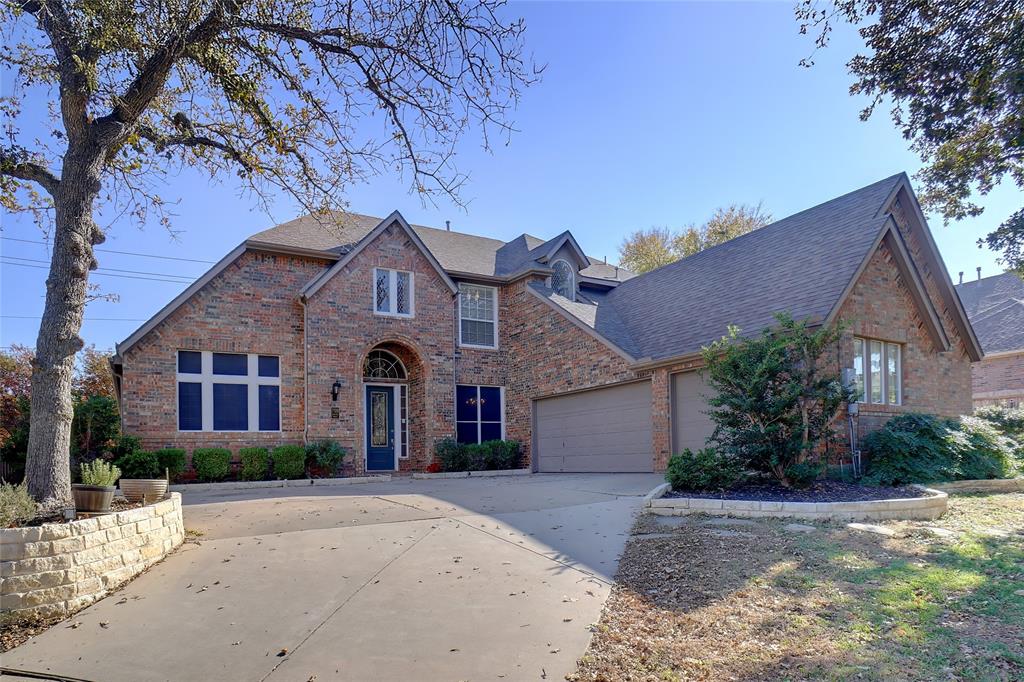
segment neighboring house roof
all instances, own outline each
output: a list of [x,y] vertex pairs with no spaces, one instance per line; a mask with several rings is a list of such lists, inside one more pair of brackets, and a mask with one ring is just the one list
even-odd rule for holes
[[1011,272],[959,284],[956,289],[986,354],[1016,351],[1024,351],[1024,280]]
[[[897,174],[656,270],[637,276],[594,298],[598,310],[581,313],[564,298],[548,296],[566,312],[585,322],[606,339],[628,339],[629,354],[648,361],[666,360],[697,352],[703,346],[725,335],[730,325],[738,326],[743,333],[753,333],[774,325],[776,312],[788,311],[794,318],[822,322],[832,319],[879,242],[888,238],[902,260],[909,258],[887,210],[899,191],[905,188],[913,199],[906,174]],[[923,307],[934,338],[944,346],[949,342],[912,263],[900,263],[912,275],[908,282]],[[965,317],[961,322],[969,350],[981,357]],[[945,271],[937,252],[940,275]],[[956,300],[951,286],[947,295]]]
[[[508,242],[496,239],[418,225],[410,225],[413,231],[446,271],[453,274],[491,278],[507,278],[534,268],[545,268],[541,259],[572,235],[564,233],[548,241],[524,234]],[[329,252],[340,257],[346,254],[383,221],[379,218],[353,213],[332,213],[319,216],[304,216],[252,235],[250,241],[262,244]],[[633,275],[629,271],[590,259],[590,265],[580,271],[584,277],[615,282],[624,281]]]

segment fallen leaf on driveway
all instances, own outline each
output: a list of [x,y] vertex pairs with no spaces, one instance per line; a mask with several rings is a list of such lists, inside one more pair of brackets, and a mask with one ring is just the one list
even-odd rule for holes
[[283,648],[278,652],[277,657],[282,657],[286,656],[288,652],[288,648]]
[[109,622],[105,621],[101,622],[99,622],[99,626],[102,628],[107,629],[109,626]]

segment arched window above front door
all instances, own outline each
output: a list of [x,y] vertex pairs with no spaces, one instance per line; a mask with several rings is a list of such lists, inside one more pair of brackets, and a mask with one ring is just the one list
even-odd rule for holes
[[363,375],[364,379],[389,380],[403,380],[407,379],[406,369],[397,356],[390,352],[382,349],[374,349],[367,356],[363,368]]

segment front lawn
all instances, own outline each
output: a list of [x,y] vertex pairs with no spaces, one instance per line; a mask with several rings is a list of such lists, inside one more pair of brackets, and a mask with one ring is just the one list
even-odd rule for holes
[[735,520],[700,517],[641,517],[620,563],[618,581],[573,680],[792,680],[815,679],[911,680],[966,679],[973,680],[1024,680],[1024,494],[950,496],[949,513],[934,522],[881,522],[894,536],[853,530],[840,523],[816,525],[814,531],[786,530],[789,520]]

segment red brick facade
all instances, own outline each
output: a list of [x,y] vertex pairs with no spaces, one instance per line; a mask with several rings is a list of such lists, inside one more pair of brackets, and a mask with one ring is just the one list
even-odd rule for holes
[[972,365],[972,389],[974,406],[979,407],[987,405],[1000,404],[1020,407],[1024,405],[1024,351],[988,355],[981,361]]
[[[373,348],[383,348],[397,355],[407,369],[409,456],[399,460],[399,471],[423,471],[432,460],[434,442],[455,432],[455,384],[504,386],[506,437],[520,441],[528,462],[531,458],[533,401],[546,396],[639,379],[652,381],[653,468],[663,470],[671,453],[670,373],[698,366],[699,359],[643,370],[534,294],[527,285],[543,277],[535,273],[499,286],[497,349],[459,348],[457,299],[446,280],[397,222],[364,247],[303,303],[299,292],[332,261],[248,250],[123,354],[122,415],[125,432],[140,436],[146,448],[218,446],[276,445],[325,438],[337,439],[351,454],[354,472],[365,470],[365,387],[362,362]],[[840,347],[840,365],[849,367],[854,333],[903,344],[903,405],[892,407],[862,407],[861,430],[875,427],[894,412],[911,410],[953,415],[971,411],[970,366],[965,347],[941,306],[932,273],[922,274],[953,346],[948,352],[934,347],[887,247],[882,246],[873,257],[839,312],[850,328]],[[278,355],[281,360],[281,431],[240,433],[177,431],[176,352],[185,349]],[[373,270],[378,267],[414,272],[414,318],[380,316],[373,311]],[[920,248],[916,235],[907,230],[904,235],[912,254]],[[341,385],[336,401],[331,394],[334,383]]]

